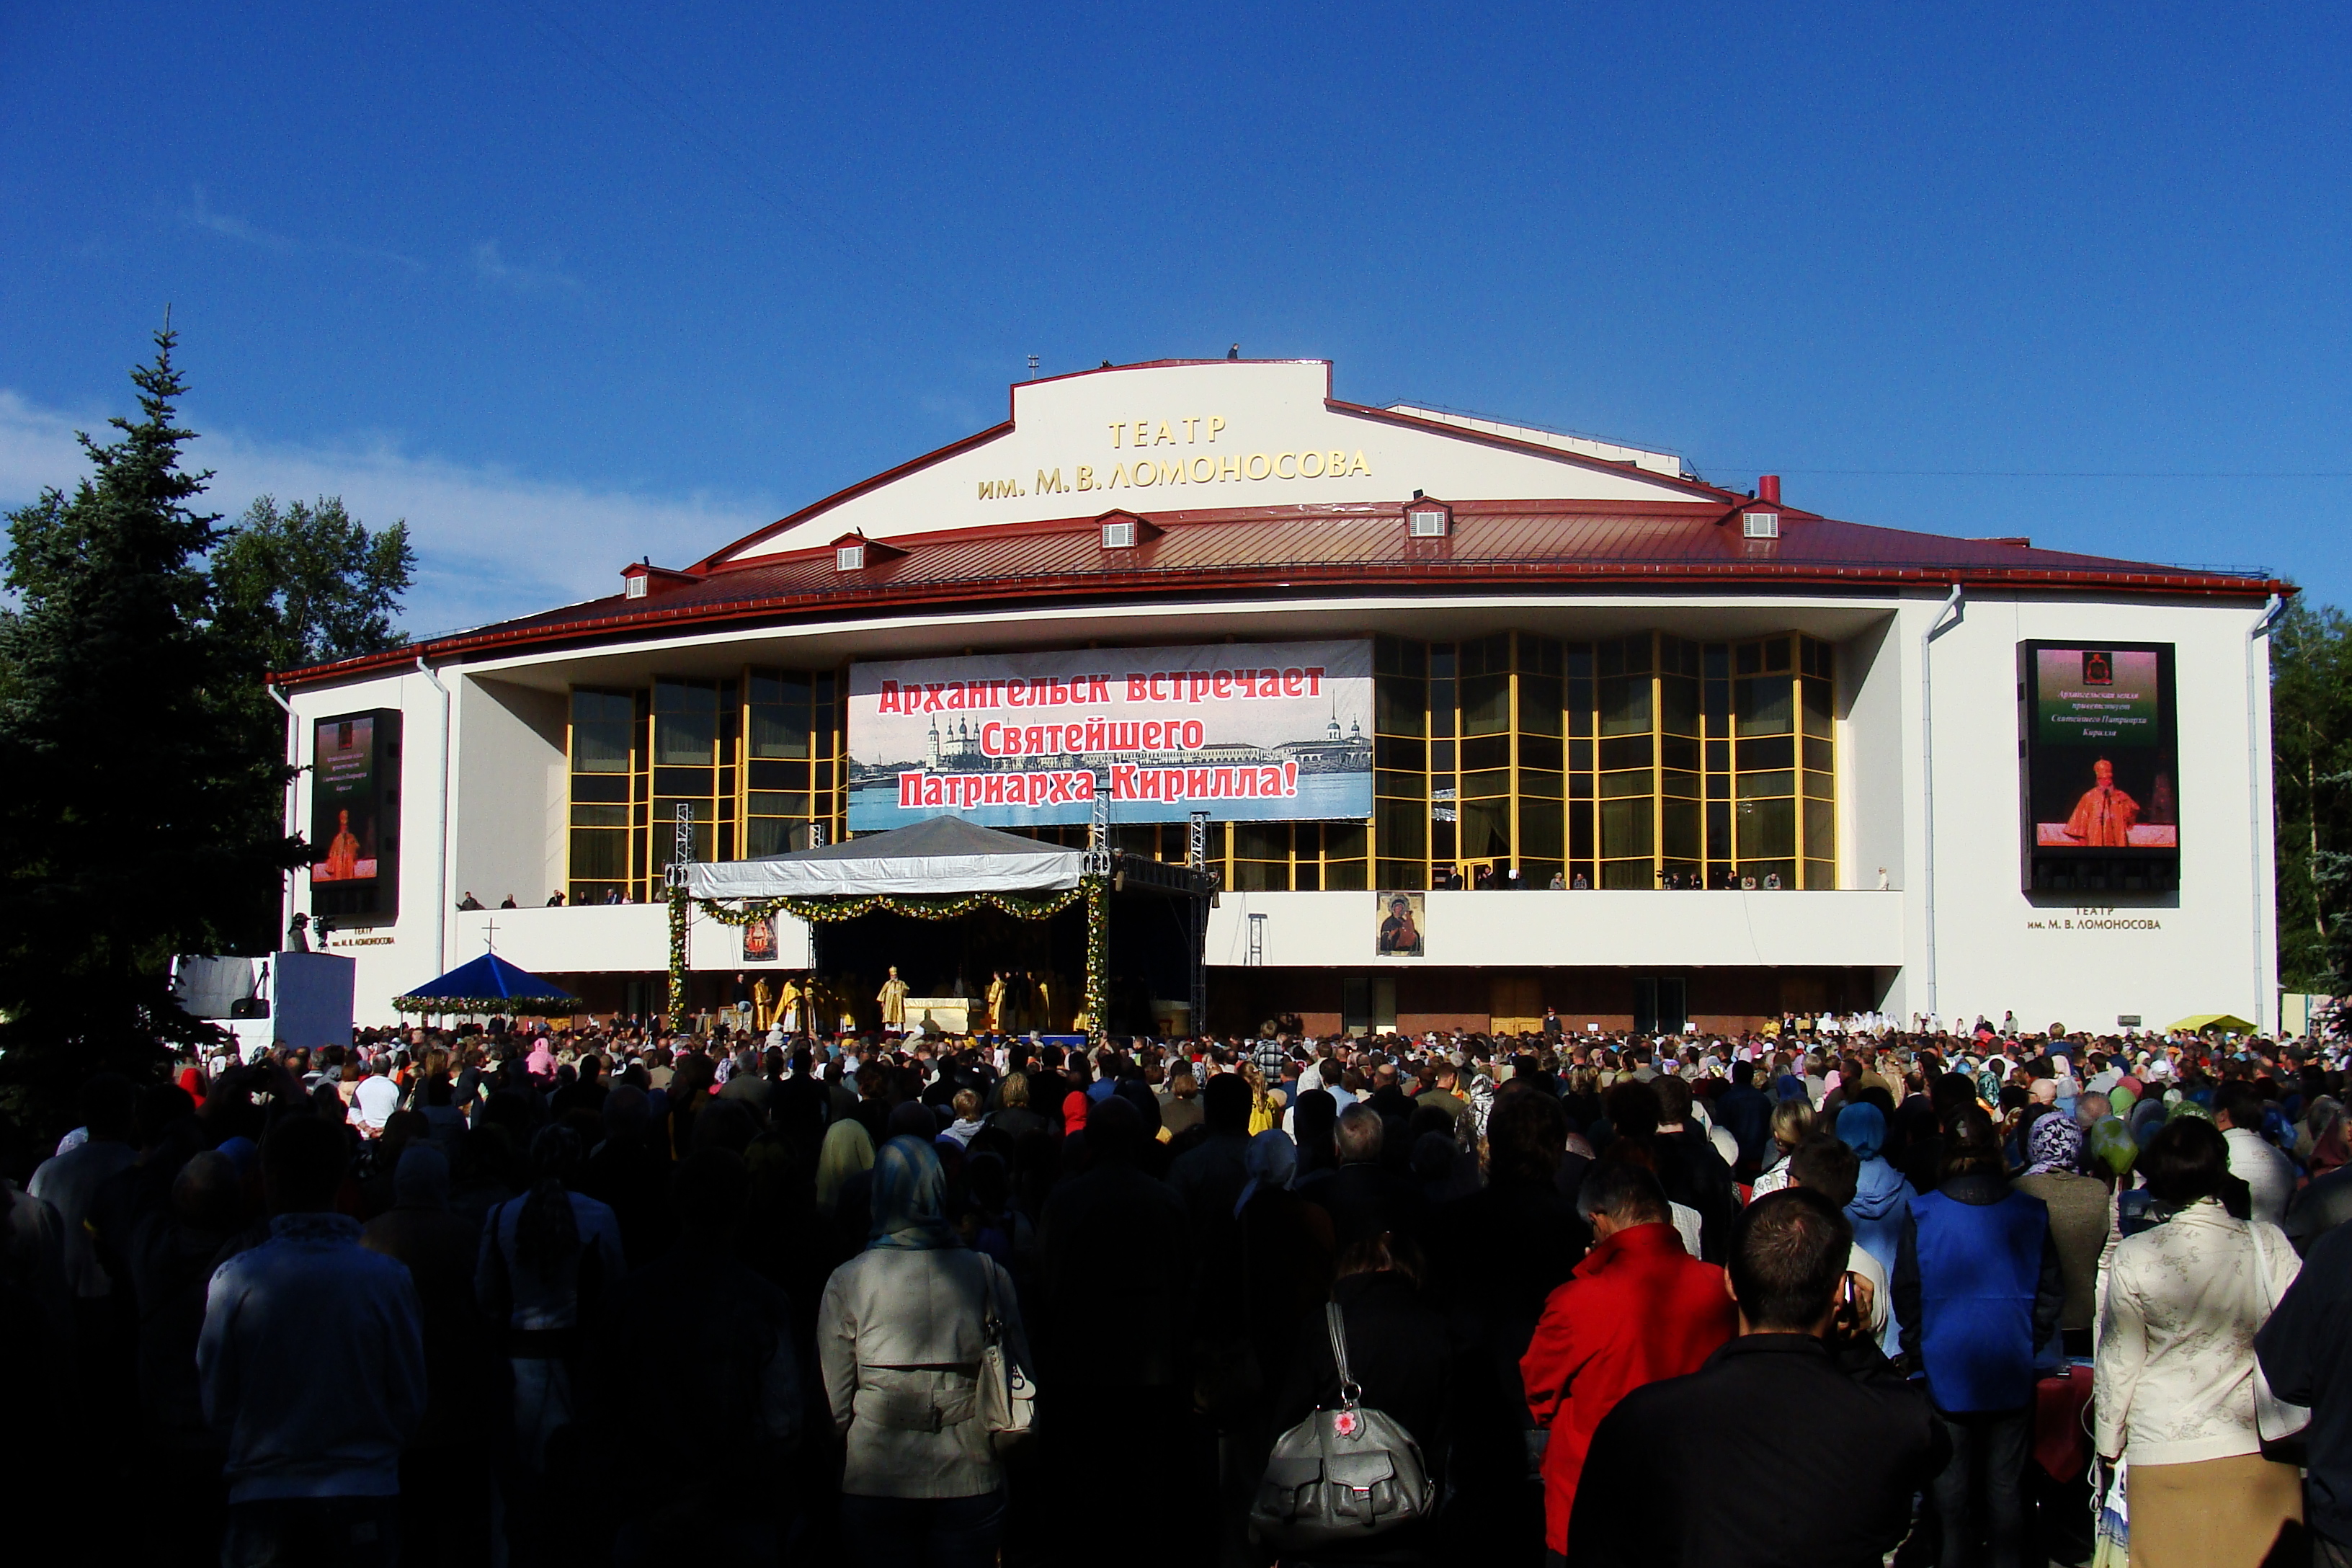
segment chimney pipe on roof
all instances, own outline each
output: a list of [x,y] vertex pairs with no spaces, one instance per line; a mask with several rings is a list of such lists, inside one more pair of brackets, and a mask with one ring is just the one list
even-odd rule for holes
[[1777,505],[1780,500],[1780,475],[1775,474],[1759,475],[1757,489],[1758,499]]

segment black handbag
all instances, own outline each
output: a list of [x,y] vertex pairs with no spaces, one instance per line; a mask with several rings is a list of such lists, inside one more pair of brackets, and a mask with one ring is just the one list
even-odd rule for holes
[[1350,1378],[1342,1311],[1335,1302],[1325,1307],[1340,1397],[1337,1405],[1320,1407],[1276,1439],[1249,1517],[1256,1538],[1281,1550],[1310,1550],[1377,1535],[1428,1516],[1435,1504],[1434,1488],[1418,1444],[1400,1422],[1360,1403],[1361,1390]]

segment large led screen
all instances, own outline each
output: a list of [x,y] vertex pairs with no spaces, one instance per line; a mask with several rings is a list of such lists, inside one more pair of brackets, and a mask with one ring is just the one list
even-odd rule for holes
[[2023,738],[2024,847],[2029,886],[2066,887],[2081,874],[2168,887],[2176,876],[2181,833],[2172,646],[2030,642],[2019,645]]
[[848,724],[851,783],[848,826],[854,832],[879,831],[948,813],[998,826],[1087,823],[1098,790],[1108,790],[1113,823],[1179,822],[1200,811],[1220,820],[1364,819],[1371,814],[1371,664],[1370,641],[1360,640],[1054,652],[855,664],[850,670]]
[[314,859],[310,871],[314,913],[329,915],[391,915],[394,910],[399,755],[399,714],[386,710],[320,719],[313,726],[310,841]]

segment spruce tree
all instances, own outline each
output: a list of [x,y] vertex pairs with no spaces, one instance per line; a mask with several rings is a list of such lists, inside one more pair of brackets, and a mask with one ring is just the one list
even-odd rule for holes
[[282,832],[283,731],[252,700],[259,671],[249,647],[221,626],[205,557],[219,540],[218,517],[194,509],[211,474],[182,467],[182,448],[194,435],[174,422],[185,384],[172,359],[175,335],[167,325],[155,334],[153,362],[132,372],[142,418],[111,420],[118,440],[79,438],[94,469],[68,496],[54,489],[10,515],[5,582],[20,601],[0,635],[0,1092],[22,1112],[52,1113],[85,1076],[102,1068],[152,1075],[169,1060],[163,1044],[197,1029],[169,997],[165,971],[174,952],[265,951],[272,933],[252,931],[253,889],[305,862],[304,845]]

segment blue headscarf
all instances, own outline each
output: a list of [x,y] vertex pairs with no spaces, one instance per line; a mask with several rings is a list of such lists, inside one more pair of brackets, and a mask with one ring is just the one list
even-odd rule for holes
[[1877,1107],[1867,1102],[1854,1102],[1841,1109],[1835,1125],[1835,1136],[1852,1149],[1860,1159],[1867,1161],[1879,1154],[1885,1140],[1885,1119]]
[[1244,1159],[1248,1180],[1239,1194],[1234,1212],[1237,1216],[1260,1189],[1289,1189],[1296,1177],[1298,1150],[1291,1138],[1278,1128],[1270,1128],[1253,1136],[1247,1145]]
[[928,1142],[908,1134],[887,1140],[873,1164],[870,1194],[871,1223],[868,1247],[915,1250],[940,1248],[961,1245],[945,1219],[946,1179],[939,1156]]

